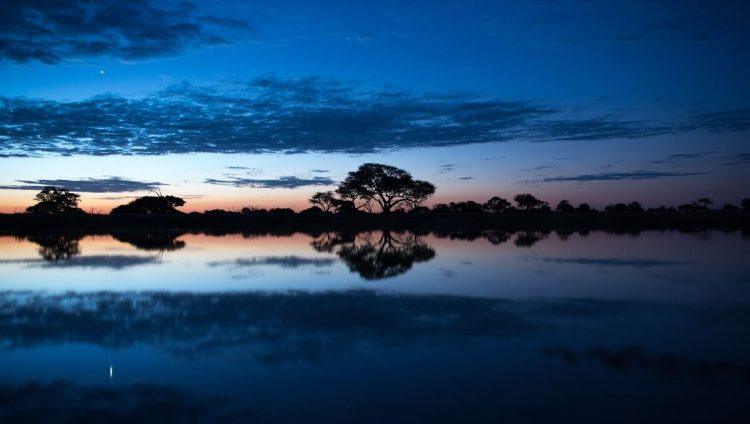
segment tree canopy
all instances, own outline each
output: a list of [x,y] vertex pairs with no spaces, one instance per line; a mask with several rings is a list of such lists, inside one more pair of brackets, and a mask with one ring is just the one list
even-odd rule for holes
[[36,204],[31,206],[26,209],[26,213],[37,214],[47,214],[51,215],[58,214],[81,214],[85,212],[77,206],[81,195],[69,192],[66,188],[46,187],[35,196]]
[[393,166],[374,163],[365,163],[349,174],[336,191],[340,198],[353,201],[358,209],[371,207],[375,203],[383,213],[388,213],[398,206],[407,206],[413,209],[421,204],[435,192],[435,186],[427,181],[416,180],[406,171]]

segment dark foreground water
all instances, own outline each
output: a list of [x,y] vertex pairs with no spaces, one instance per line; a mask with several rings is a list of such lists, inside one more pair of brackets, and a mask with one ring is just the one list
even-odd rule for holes
[[124,232],[107,236],[57,235],[0,238],[0,423],[25,420],[127,422],[139,421],[426,422],[747,422],[750,417],[750,240],[739,233],[644,232],[638,235],[537,233],[331,233],[283,236],[178,234]]

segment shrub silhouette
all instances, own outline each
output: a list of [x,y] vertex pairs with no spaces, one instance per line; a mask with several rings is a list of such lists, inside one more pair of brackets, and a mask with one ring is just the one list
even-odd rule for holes
[[179,197],[171,196],[159,196],[147,196],[136,199],[127,204],[115,207],[110,213],[115,215],[118,214],[182,214],[176,208],[184,205],[185,201]]
[[66,188],[46,187],[34,197],[38,203],[27,208],[26,212],[32,214],[45,214],[49,215],[70,214],[84,214],[83,210],[77,207],[81,195],[69,192]]
[[644,212],[644,210],[640,203],[635,201],[627,204],[622,203],[618,203],[607,205],[604,210],[607,212]]

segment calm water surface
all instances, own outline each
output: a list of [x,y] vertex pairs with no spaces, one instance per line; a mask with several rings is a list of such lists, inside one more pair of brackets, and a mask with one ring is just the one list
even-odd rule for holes
[[277,235],[224,235],[124,232],[110,235],[47,234],[24,237],[0,236],[0,422],[26,419],[81,420],[269,421],[464,422],[528,421],[627,422],[639,421],[748,422],[750,407],[750,239],[738,233],[645,232],[635,235],[524,232],[444,233],[336,233]]

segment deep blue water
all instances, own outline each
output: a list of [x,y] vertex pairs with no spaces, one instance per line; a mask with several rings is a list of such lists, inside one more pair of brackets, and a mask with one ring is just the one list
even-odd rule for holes
[[558,421],[567,422],[748,422],[750,407],[750,240],[739,233],[644,232],[639,234],[510,232],[419,234],[377,233],[275,236],[133,233],[93,236],[71,234],[0,238],[0,420],[113,421],[436,422]]

